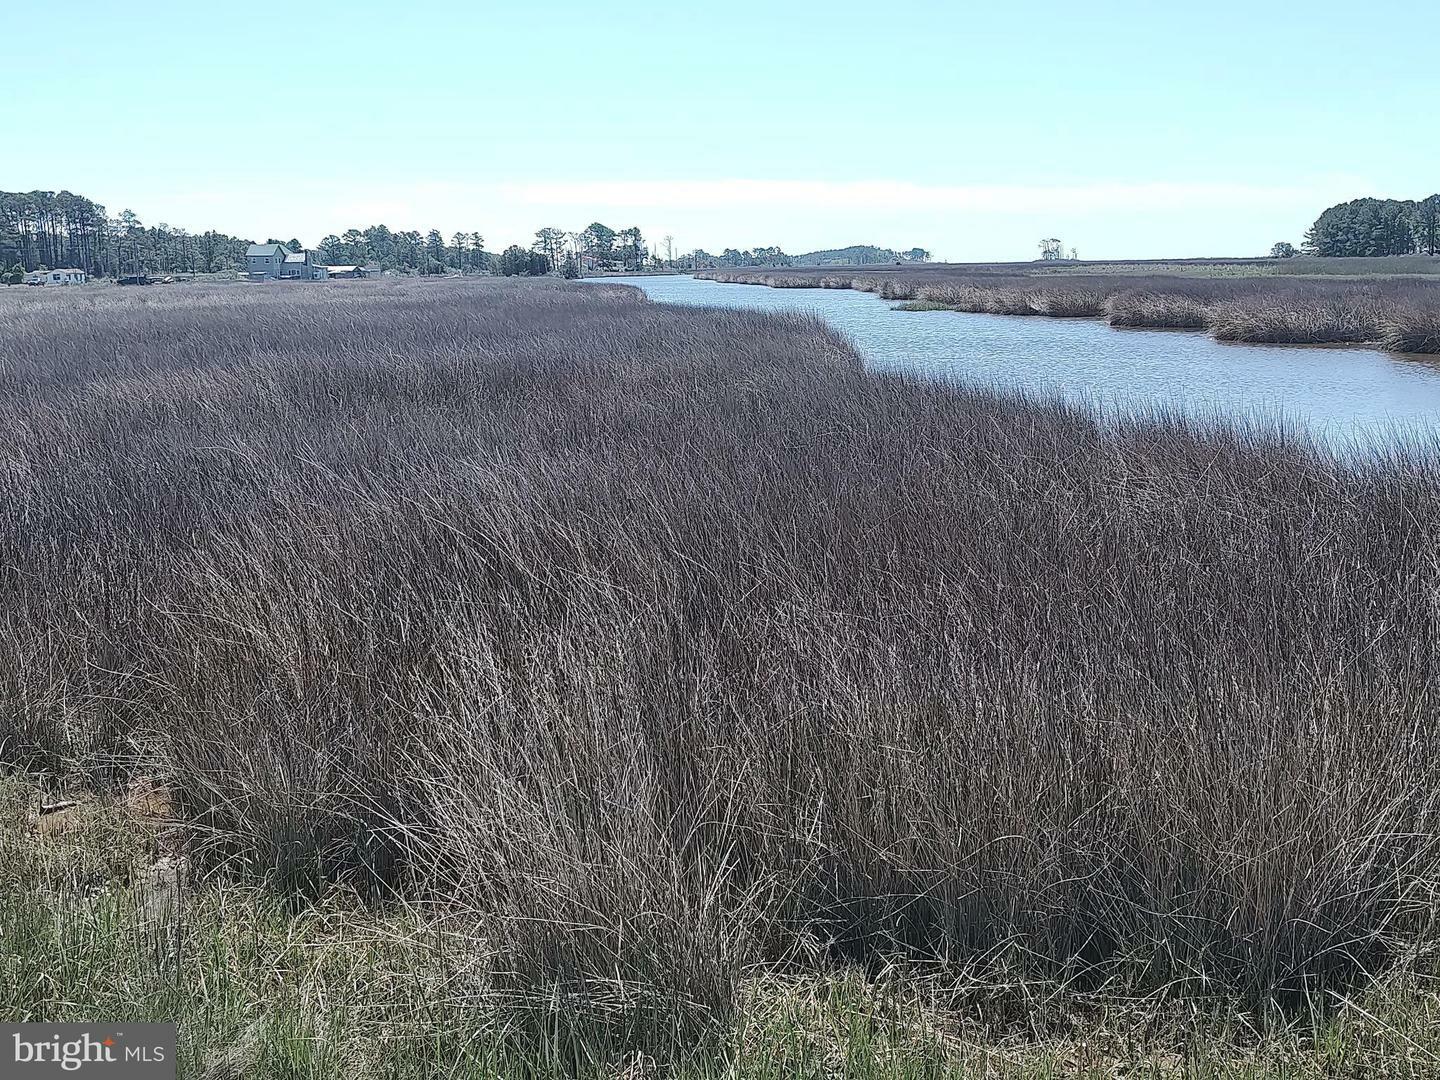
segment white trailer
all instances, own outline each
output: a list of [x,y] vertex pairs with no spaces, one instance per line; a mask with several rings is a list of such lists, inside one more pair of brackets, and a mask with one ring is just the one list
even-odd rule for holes
[[87,277],[83,270],[72,268],[53,269],[55,270],[33,271],[26,275],[25,281],[26,285],[41,286],[60,286],[82,284],[86,283]]

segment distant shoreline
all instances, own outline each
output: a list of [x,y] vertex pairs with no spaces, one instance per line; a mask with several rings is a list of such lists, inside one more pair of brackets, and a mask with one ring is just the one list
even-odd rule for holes
[[[1034,263],[1020,269],[983,264],[972,266],[930,266],[908,269],[734,269],[697,271],[702,280],[803,289],[853,289],[904,302],[902,310],[946,310],[999,315],[1104,319],[1114,327],[1203,330],[1220,341],[1298,345],[1335,344],[1368,345],[1399,354],[1440,354],[1440,274],[1408,273],[1341,276],[1319,271],[1311,274],[1237,273],[1233,275],[1126,273],[1121,263],[1108,273],[1050,269],[1055,264]],[[1400,260],[1313,260],[1326,265],[1343,262],[1398,264]],[[1266,260],[1269,265],[1300,260]],[[1428,259],[1439,271],[1440,259]]]

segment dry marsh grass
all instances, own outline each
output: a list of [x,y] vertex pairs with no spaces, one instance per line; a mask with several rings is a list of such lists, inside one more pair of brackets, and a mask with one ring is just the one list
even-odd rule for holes
[[1440,847],[1436,680],[1440,481],[1432,455],[1413,449],[1350,467],[1264,429],[1202,428],[1171,418],[1112,420],[1058,404],[866,373],[845,343],[812,319],[654,306],[625,287],[406,282],[0,298],[0,754],[17,768],[88,773],[101,786],[139,769],[162,779],[194,831],[195,867],[314,896],[336,886],[434,904],[486,949],[488,986],[502,1000],[639,1045],[727,1019],[757,971],[804,972],[842,961],[876,972],[914,969],[992,986],[1030,985],[1258,1006],[1274,1000],[1323,1005],[1432,948]]
[[1299,277],[1274,273],[1221,277],[1134,273],[1141,266],[1099,267],[1080,266],[1063,273],[1009,266],[840,274],[816,271],[716,270],[699,272],[700,278],[791,288],[853,288],[893,300],[913,300],[922,308],[942,308],[990,314],[1105,318],[1113,326],[1207,330],[1219,339],[1263,343],[1369,343],[1397,351],[1419,353],[1440,352],[1440,338],[1432,331],[1440,314],[1440,282],[1414,277],[1343,279],[1316,275]]
[[1110,325],[1120,327],[1175,329],[1205,329],[1209,323],[1210,308],[1204,301],[1195,297],[1137,289],[1130,289],[1104,298],[1102,310]]
[[1382,338],[1382,327],[1388,318],[1409,325],[1419,314],[1406,318],[1396,311],[1391,315],[1389,303],[1378,299],[1343,296],[1320,298],[1279,295],[1258,300],[1251,298],[1223,301],[1210,308],[1206,322],[1210,333],[1219,340],[1267,343],[1322,344],[1379,342]]
[[1381,336],[1386,348],[1397,352],[1419,354],[1440,353],[1440,310],[1427,310],[1421,313],[1387,316],[1381,320]]
[[732,1021],[641,1047],[602,1027],[570,1029],[558,1009],[538,1017],[544,1038],[518,1037],[515,1012],[488,987],[486,952],[460,913],[419,905],[363,906],[338,889],[316,904],[296,907],[260,883],[201,879],[163,850],[168,838],[126,798],[96,798],[76,790],[77,806],[54,817],[34,818],[39,793],[30,781],[0,772],[0,964],[0,1011],[20,1022],[168,1020],[179,1024],[177,1071],[183,1077],[249,1076],[405,1080],[631,1076],[739,1080],[852,1077],[858,1080],[991,1076],[1028,1080],[1065,1076],[1106,1077],[1129,1071],[1157,1077],[1314,1078],[1341,1075],[1426,1076],[1440,1047],[1440,997],[1412,977],[1384,978],[1317,1024],[1279,1024],[1262,1036],[1236,1029],[1235,1015],[1197,1013],[1188,1001],[1162,1010],[1120,997],[1091,996],[1041,984],[965,983],[902,967],[875,976],[843,963],[750,973],[737,995]]

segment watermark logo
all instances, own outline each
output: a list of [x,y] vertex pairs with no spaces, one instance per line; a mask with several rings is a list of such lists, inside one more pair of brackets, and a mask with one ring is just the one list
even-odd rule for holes
[[0,1025],[0,1080],[44,1080],[48,1078],[88,1077],[94,1080],[175,1080],[176,1024],[142,1023],[110,1026],[97,1024],[38,1024]]

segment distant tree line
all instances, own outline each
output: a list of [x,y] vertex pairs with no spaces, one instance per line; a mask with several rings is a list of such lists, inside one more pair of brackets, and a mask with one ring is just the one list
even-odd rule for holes
[[435,275],[455,271],[494,272],[497,257],[484,250],[484,237],[478,232],[456,231],[448,242],[437,228],[423,234],[418,231],[395,231],[383,225],[373,225],[365,228],[350,228],[340,235],[328,235],[319,242],[317,251],[322,262],[332,265],[352,265],[375,266],[391,272]]
[[599,222],[594,222],[575,234],[551,227],[536,232],[536,248],[546,253],[554,261],[558,260],[567,243],[581,269],[641,270],[653,265],[648,247],[639,227],[630,226],[618,230]]
[[[20,281],[27,272],[43,268],[78,267],[94,278],[143,273],[203,273],[244,270],[246,249],[254,241],[213,231],[194,233],[162,223],[148,227],[129,209],[110,219],[103,205],[68,191],[0,192],[0,281]],[[638,227],[615,232],[597,223],[578,235],[555,229],[540,229],[534,251],[514,247],[501,255],[487,252],[480,232],[455,231],[448,242],[437,228],[426,232],[393,230],[384,225],[347,229],[343,234],[325,236],[316,247],[319,260],[330,265],[366,265],[400,273],[434,274],[468,272],[537,275],[565,268],[569,237],[585,236],[579,250],[600,258],[617,260],[626,268],[639,269],[647,256]],[[267,241],[300,250],[304,247],[300,240],[270,237]],[[573,256],[567,268],[578,277],[578,261]]]
[[569,260],[583,270],[635,271],[649,268],[688,270],[724,267],[814,265],[832,263],[867,264],[929,261],[931,252],[918,247],[903,251],[871,246],[856,246],[791,256],[777,246],[759,246],[747,250],[727,248],[717,255],[700,248],[677,255],[673,250],[673,238],[665,237],[659,250],[652,252],[638,226],[616,230],[597,221],[576,233],[556,227],[538,229],[532,249],[547,256],[553,267],[564,268]]
[[759,247],[749,250],[726,248],[718,255],[713,255],[702,249],[696,249],[686,258],[690,268],[703,268],[753,266],[768,266],[787,267],[794,264],[796,258],[786,253],[778,246],[771,247]]
[[195,234],[163,223],[148,227],[129,209],[110,219],[103,205],[67,191],[0,192],[0,264],[26,272],[42,268],[76,267],[93,276],[116,276],[137,272],[192,273],[239,268],[250,241],[213,231]]
[[[96,277],[113,277],[136,273],[208,273],[244,269],[246,248],[254,241],[214,231],[195,233],[163,223],[148,227],[129,209],[110,219],[103,205],[69,192],[0,192],[0,265],[7,277],[42,268],[77,267]],[[323,262],[345,265],[371,265],[398,272],[441,273],[453,270],[499,272],[499,256],[485,252],[479,232],[456,232],[448,244],[439,232],[394,231],[379,225],[324,238],[316,251]],[[295,251],[305,246],[297,239],[270,238],[268,242],[283,243]]]
[[[700,249],[678,255],[669,236],[653,252],[638,226],[615,228],[596,222],[573,232],[554,225],[540,228],[528,249],[515,245],[498,254],[485,251],[481,232],[457,231],[447,240],[438,229],[401,231],[377,224],[323,237],[315,250],[320,261],[330,265],[363,265],[398,273],[437,274],[459,272],[533,276],[557,272],[569,278],[596,271],[637,271],[647,269],[696,269],[737,266],[783,266],[838,262],[856,264],[928,260],[930,254],[919,247],[902,252],[864,245],[791,257],[778,246],[760,246],[747,250],[727,248],[717,255]],[[212,230],[196,233],[162,223],[148,227],[128,208],[110,219],[103,205],[69,191],[0,192],[0,279],[19,280],[29,270],[76,267],[97,278],[143,273],[186,274],[244,270],[246,249],[253,241]],[[270,238],[268,242],[303,249],[300,240]]]
[[387,270],[431,274],[458,271],[530,276],[544,275],[557,270],[573,278],[584,270],[641,270],[653,264],[639,227],[616,230],[598,222],[576,232],[553,226],[538,229],[529,248],[513,245],[498,254],[486,252],[479,232],[454,232],[448,245],[439,230],[431,230],[423,236],[417,232],[394,232],[382,225],[347,230],[343,235],[324,237],[318,247],[323,261],[332,265],[375,265]]
[[846,248],[817,251],[794,257],[794,264],[798,266],[817,265],[861,265],[903,262],[930,262],[931,254],[928,250],[917,247],[902,251],[867,245],[856,245]]
[[902,251],[866,245],[857,245],[845,248],[810,252],[798,255],[788,255],[779,247],[757,247],[751,250],[725,248],[718,256],[699,248],[678,260],[676,266],[683,269],[706,269],[723,267],[764,266],[782,267],[795,266],[892,264],[902,262],[927,262],[931,257],[930,251],[918,247]]
[[505,276],[542,276],[549,273],[552,265],[549,256],[540,252],[523,248],[518,245],[511,245],[499,257],[499,272]]
[[1440,255],[1440,193],[1418,201],[1363,198],[1332,206],[1321,214],[1305,237],[1304,252],[1317,256],[1338,257],[1387,256],[1417,254]]

